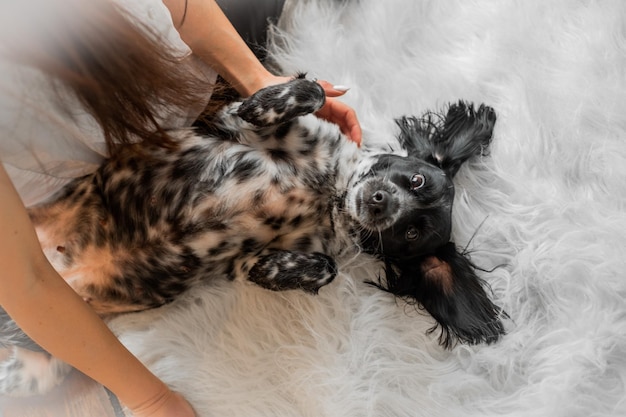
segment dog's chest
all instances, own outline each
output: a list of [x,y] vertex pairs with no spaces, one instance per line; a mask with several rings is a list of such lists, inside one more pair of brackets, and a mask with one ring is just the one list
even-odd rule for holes
[[[274,248],[304,251],[320,251],[331,255],[337,251],[338,241],[346,244],[346,234],[337,229],[336,219],[343,216],[337,205],[358,159],[359,152],[349,147],[350,152],[341,152],[341,147],[330,150],[324,141],[317,141],[315,145],[305,148],[303,144],[306,140],[301,138],[298,145],[272,148],[260,148],[222,143],[208,148],[207,164],[197,176],[208,180],[198,183],[184,221],[193,225],[185,230],[196,230],[198,233],[186,233],[186,242],[198,255],[210,253],[206,258],[210,263],[267,248]],[[193,158],[199,158],[196,151]]]
[[188,217],[183,222],[191,226],[186,228],[197,232],[186,234],[186,243],[197,254],[214,263],[219,258],[227,259],[242,253],[258,251],[267,248],[277,248],[307,251],[313,250],[324,251],[324,239],[328,240],[332,229],[330,212],[335,192],[334,184],[328,183],[314,189],[304,182],[314,174],[309,170],[307,176],[287,175],[276,175],[281,169],[272,163],[267,170],[259,169],[254,175],[242,181],[238,180],[236,175],[222,179],[220,187],[215,188],[211,193],[203,193],[200,189],[188,212]]

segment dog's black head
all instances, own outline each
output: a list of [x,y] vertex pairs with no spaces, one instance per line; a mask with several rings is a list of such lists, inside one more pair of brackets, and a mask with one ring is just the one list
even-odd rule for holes
[[477,110],[470,104],[460,102],[449,107],[445,117],[430,113],[420,119],[406,117],[397,121],[401,131],[399,139],[409,155],[405,157],[387,154],[377,156],[375,162],[353,185],[347,196],[347,208],[361,227],[361,243],[364,250],[379,256],[386,262],[386,279],[376,285],[396,295],[421,304],[436,320],[443,330],[439,341],[448,348],[457,339],[468,343],[492,342],[505,332],[500,319],[501,310],[490,301],[472,263],[450,242],[452,205],[454,197],[454,187],[452,179],[462,164],[472,156],[485,153],[490,143],[496,118],[495,113],[490,107],[482,106]]
[[379,156],[371,168],[351,190],[352,209],[363,229],[361,238],[363,249],[398,259],[408,259],[417,255],[429,253],[449,241],[451,229],[451,211],[454,194],[454,187],[450,177],[441,169],[413,155],[405,157],[387,154]]

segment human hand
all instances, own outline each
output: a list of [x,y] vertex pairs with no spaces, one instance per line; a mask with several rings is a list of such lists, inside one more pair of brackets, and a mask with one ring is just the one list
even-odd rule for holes
[[317,116],[323,119],[338,125],[340,129],[348,138],[359,146],[361,145],[362,137],[362,131],[355,112],[350,106],[334,98],[345,94],[348,90],[346,87],[334,86],[330,83],[326,81],[318,80],[318,82],[324,89],[327,98],[323,107],[315,113]]
[[[350,106],[335,98],[345,94],[349,89],[341,86],[335,86],[327,81],[321,80],[317,80],[324,90],[326,95],[326,101],[322,108],[314,114],[320,118],[326,120],[339,126],[340,130],[350,140],[354,142],[360,147],[362,138],[362,131],[355,111]],[[275,76],[269,73],[262,81],[262,87],[284,83],[292,79],[291,77]]]
[[192,407],[183,396],[175,392],[169,390],[164,395],[160,397],[155,401],[132,411],[133,412],[132,417],[197,417]]

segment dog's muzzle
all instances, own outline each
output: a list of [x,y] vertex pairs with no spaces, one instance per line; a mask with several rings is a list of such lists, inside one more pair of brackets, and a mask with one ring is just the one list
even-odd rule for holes
[[398,190],[395,184],[374,180],[369,180],[357,187],[349,198],[348,206],[353,216],[363,226],[371,230],[383,230],[391,226],[396,220],[398,214],[401,209]]

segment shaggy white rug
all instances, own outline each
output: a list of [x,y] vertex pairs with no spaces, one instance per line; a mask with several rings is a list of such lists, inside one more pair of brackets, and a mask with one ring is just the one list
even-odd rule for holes
[[344,99],[357,110],[365,132],[364,142],[391,141],[396,131],[392,119],[403,114],[419,114],[460,98],[493,106],[499,115],[491,155],[463,168],[456,177],[457,191],[453,237],[460,246],[468,245],[474,262],[491,272],[480,273],[492,287],[495,301],[509,313],[508,334],[496,345],[460,346],[445,352],[427,332],[433,319],[362,282],[375,276],[380,266],[364,257],[344,261],[342,274],[315,297],[296,292],[274,293],[250,285],[220,282],[195,290],[175,304],[154,311],[120,318],[111,324],[123,341],[163,379],[187,396],[202,417],[477,416],[626,416],[626,2],[619,0],[430,0],[299,1],[294,2],[271,54],[286,72],[308,71],[309,75],[353,87]]

